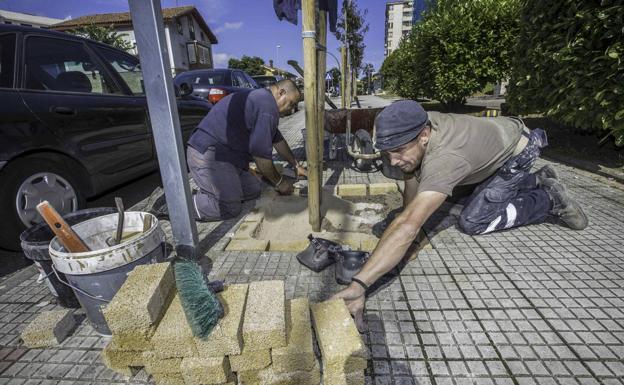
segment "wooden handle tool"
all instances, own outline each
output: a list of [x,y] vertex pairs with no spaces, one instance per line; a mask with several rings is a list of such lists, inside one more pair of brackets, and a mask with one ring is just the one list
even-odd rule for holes
[[64,220],[61,216],[48,201],[44,201],[37,205],[37,209],[39,213],[57,237],[62,245],[67,251],[73,253],[86,252],[91,251],[84,242]]
[[120,243],[123,233],[124,224],[125,216],[125,211],[122,198],[118,197],[115,197],[115,201],[118,212],[118,221],[115,238],[114,239],[114,245],[118,245]]

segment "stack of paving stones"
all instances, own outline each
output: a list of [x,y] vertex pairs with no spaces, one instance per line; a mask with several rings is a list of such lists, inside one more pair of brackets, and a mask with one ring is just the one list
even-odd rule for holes
[[[218,296],[227,313],[205,340],[194,337],[186,319],[175,285],[172,269],[170,263],[163,263],[136,267],[104,313],[114,337],[101,353],[105,366],[128,377],[142,367],[152,376],[157,385],[309,385],[318,385],[321,379],[320,367],[314,348],[314,338],[310,314],[310,305],[307,298],[285,300],[284,282],[277,280],[228,285]],[[340,300],[313,305],[315,324],[325,369],[324,383],[328,385],[364,384],[363,371],[366,367],[366,351],[344,302]]]

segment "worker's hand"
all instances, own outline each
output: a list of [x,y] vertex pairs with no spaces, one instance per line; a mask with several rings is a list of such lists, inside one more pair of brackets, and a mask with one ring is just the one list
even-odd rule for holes
[[365,332],[365,327],[363,318],[363,314],[365,303],[365,291],[361,286],[355,283],[351,283],[347,288],[335,294],[331,299],[343,299],[355,322],[357,328],[360,333]]
[[297,178],[307,178],[307,169],[301,165],[297,164],[296,169]]
[[287,179],[286,178],[282,178],[278,185],[277,184],[276,189],[280,195],[290,195],[294,192],[294,188],[292,183]]

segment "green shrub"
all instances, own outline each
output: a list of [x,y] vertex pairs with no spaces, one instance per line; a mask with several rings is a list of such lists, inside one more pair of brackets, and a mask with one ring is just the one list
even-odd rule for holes
[[424,14],[422,20],[414,26],[413,30],[394,52],[387,58],[382,67],[382,72],[388,85],[400,96],[411,98],[426,97],[438,100],[447,106],[465,102],[467,97],[483,89],[487,83],[494,83],[509,76],[511,56],[518,29],[519,0],[474,0],[470,1],[450,0],[439,0],[436,5]]
[[624,2],[620,0],[587,1],[581,0],[525,0],[520,20],[520,34],[514,59],[508,101],[513,113],[543,113],[566,125],[591,130],[609,130],[615,135],[618,145],[624,145]]

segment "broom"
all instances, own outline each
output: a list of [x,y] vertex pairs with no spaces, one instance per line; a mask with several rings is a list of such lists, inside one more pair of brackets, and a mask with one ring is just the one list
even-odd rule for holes
[[224,315],[224,309],[214,293],[223,290],[223,283],[219,281],[214,281],[209,283],[196,262],[184,259],[180,259],[174,263],[174,270],[177,289],[185,315],[189,325],[192,329],[193,335],[202,339],[206,339],[217,323]]

